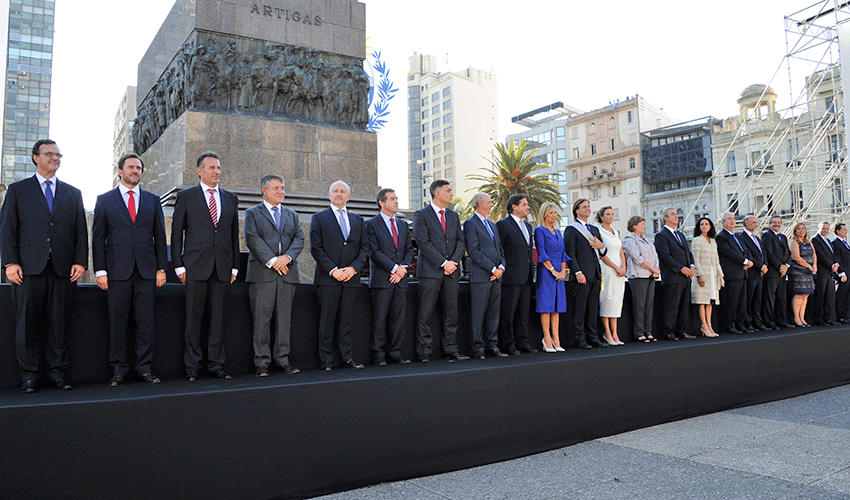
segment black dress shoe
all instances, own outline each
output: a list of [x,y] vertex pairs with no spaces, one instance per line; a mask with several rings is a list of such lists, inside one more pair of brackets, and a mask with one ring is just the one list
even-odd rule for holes
[[489,354],[490,354],[494,357],[500,357],[505,358],[509,355],[502,352],[497,348],[499,347],[493,347],[487,350]]
[[56,379],[55,378],[54,383],[57,388],[61,390],[70,390],[74,388],[63,379],[65,378],[60,377]]
[[674,341],[678,341],[679,339],[675,335],[671,333],[672,334],[668,334],[665,336],[666,340]]
[[398,364],[409,364],[412,362],[408,359],[406,359],[400,356],[397,357],[392,355],[390,359],[395,363]]
[[754,322],[750,327],[758,331],[767,330],[768,328],[763,324],[759,322]]
[[828,321],[827,319],[824,323],[829,326],[834,326],[840,324],[830,319]]
[[329,363],[322,363],[321,368],[323,370],[327,372],[333,371],[332,370],[332,365]]
[[199,374],[197,370],[188,370],[187,373],[186,380],[189,382],[196,382],[199,378]]
[[443,357],[448,360],[451,361],[462,361],[471,359],[468,356],[462,355],[457,352],[452,352],[454,353],[447,354]]
[[697,337],[687,334],[689,333],[682,333],[681,338],[688,339],[694,339]]
[[608,347],[608,343],[604,343],[599,340],[595,338],[589,338],[587,342],[589,344],[593,346],[594,347]]
[[35,379],[29,379],[24,381],[21,387],[21,391],[25,393],[36,393],[38,389],[38,385]]
[[850,324],[850,320],[843,318],[842,318],[837,321],[841,324]]
[[740,330],[744,333],[755,333],[755,331],[753,328],[749,327],[745,327]]
[[419,361],[422,363],[429,363],[430,361],[431,360],[427,357],[423,357],[422,359],[421,357]]
[[365,366],[356,362],[352,359],[348,359],[350,360],[345,361],[343,365],[350,368],[355,369],[363,369],[364,367]]
[[774,330],[778,329],[778,326],[771,322],[765,322],[764,325],[765,329],[768,330]]
[[213,375],[217,378],[224,380],[230,380],[233,378],[221,368],[220,368],[214,372]]
[[523,353],[538,353],[538,350],[533,348],[530,346],[520,346],[519,345],[518,350]]
[[379,366],[387,366],[387,363],[384,357],[377,357],[373,362],[374,365]]
[[269,375],[269,371],[267,367],[263,366],[258,366],[260,367],[257,367],[255,372],[255,376],[260,377],[268,377]]
[[506,352],[508,355],[513,356],[520,355],[521,353],[520,351],[515,348],[511,348],[511,349],[506,350]]
[[473,353],[473,354],[472,358],[476,360],[485,360],[485,352],[484,350],[480,350]]
[[725,333],[739,335],[743,334],[743,332],[733,327],[731,327],[727,329]]
[[113,387],[111,388],[118,387],[124,380],[124,376],[120,374],[116,374],[118,375],[113,376],[109,383],[109,387]]
[[592,349],[592,346],[585,342],[581,341],[579,342],[577,342],[574,344],[576,348],[583,349]]
[[281,366],[281,369],[287,374],[296,374],[300,372],[300,370],[288,364],[286,364]]

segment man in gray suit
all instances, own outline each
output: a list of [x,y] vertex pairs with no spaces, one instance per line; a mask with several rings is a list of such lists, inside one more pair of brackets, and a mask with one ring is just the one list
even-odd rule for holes
[[250,251],[247,267],[246,280],[249,284],[249,295],[253,317],[253,340],[255,376],[267,378],[272,360],[270,348],[270,331],[273,318],[275,322],[274,362],[287,374],[294,374],[300,371],[289,364],[291,313],[295,288],[299,281],[297,258],[304,246],[304,235],[297,213],[281,205],[285,196],[284,179],[278,175],[271,174],[263,177],[260,183],[264,201],[246,211],[244,227],[245,242]]
[[498,231],[495,225],[487,219],[494,205],[488,194],[478,192],[472,197],[471,204],[476,212],[465,221],[463,229],[467,251],[469,255],[472,329],[472,339],[473,359],[485,360],[485,351],[495,357],[508,357],[498,349],[498,337],[497,332],[499,323],[501,295],[501,278],[505,269],[505,258]]

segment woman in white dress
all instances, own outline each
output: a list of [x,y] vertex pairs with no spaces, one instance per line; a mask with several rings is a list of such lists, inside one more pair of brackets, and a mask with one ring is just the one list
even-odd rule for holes
[[719,291],[724,283],[723,271],[720,265],[715,237],[716,233],[713,223],[707,217],[701,217],[695,228],[692,243],[692,253],[694,258],[696,275],[692,281],[691,293],[692,303],[698,304],[701,323],[700,332],[707,337],[715,337],[719,336],[713,329],[712,323],[712,304],[719,304]]
[[607,250],[606,255],[599,260],[602,270],[602,288],[600,292],[600,313],[604,329],[604,339],[610,346],[625,344],[618,339],[617,319],[621,316],[625,287],[625,277],[627,269],[627,262],[618,231],[611,226],[614,220],[614,213],[612,207],[606,206],[599,210],[596,215],[596,220],[599,224],[602,240]]

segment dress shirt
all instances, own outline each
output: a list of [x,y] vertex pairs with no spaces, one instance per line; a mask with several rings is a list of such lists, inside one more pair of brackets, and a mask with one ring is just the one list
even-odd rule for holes
[[[281,220],[281,224],[283,224],[281,206],[279,205],[273,205],[269,203],[264,199],[263,203],[265,207],[269,213],[273,222],[275,218],[275,212],[271,209],[277,206],[277,211]],[[271,268],[276,261],[278,257],[274,256],[265,263],[267,268]],[[279,245],[278,252],[279,253],[282,251]],[[280,230],[280,228],[277,229]]]
[[[216,222],[220,221],[222,208],[219,189],[219,186],[208,186],[202,182],[199,183],[206,203],[209,210],[209,188],[214,190],[213,196],[216,203],[218,220]],[[185,267],[180,267],[175,269],[175,274],[179,276],[187,271]],[[238,276],[238,269],[232,269],[232,276]],[[234,229],[238,231],[238,228]]]
[[[136,212],[138,217],[140,188],[137,186],[135,186],[131,189],[126,187],[122,182],[118,184],[119,191],[122,196],[125,206],[129,209],[129,192],[132,191],[133,193],[134,199],[136,206]],[[108,274],[106,270],[97,270],[95,274],[96,277],[105,276]]]
[[519,227],[521,232],[525,237],[526,243],[530,245],[531,241],[530,242],[531,235],[530,235],[523,219],[519,218],[512,213],[510,215],[512,219],[516,222]]
[[[475,214],[480,220],[485,227],[485,230],[488,230],[488,234],[492,234],[491,239],[495,242],[495,231],[493,227],[489,227],[487,218],[483,216],[478,212],[474,212]],[[494,274],[498,267],[494,266],[491,270],[491,274]],[[503,264],[499,264],[498,269],[504,270],[505,268]]]
[[[345,224],[345,228],[339,227],[344,234],[348,234],[350,237],[350,222],[348,218],[347,208],[344,206],[341,208],[335,206],[331,203],[330,208],[336,221],[339,225],[340,213],[340,209],[343,213],[343,223]],[[335,270],[340,269],[337,267],[335,267],[329,271],[328,275],[332,277]]]
[[759,250],[763,252],[763,249],[760,241],[753,233],[746,229],[744,229],[744,231],[756,244],[757,248],[759,248]]
[[[741,248],[744,253],[746,253],[746,251],[742,243],[738,240],[736,235],[725,228],[724,227],[723,231],[726,231],[733,239],[740,248]],[[750,262],[746,257],[742,265],[746,265]]]
[[[784,242],[787,246],[788,244],[787,239],[783,240],[784,235],[771,229],[771,230],[780,242]],[[790,261],[785,263],[789,268],[790,266]]]
[[[443,210],[444,212],[444,218],[445,216],[445,210],[449,210],[447,208],[443,209],[437,206],[432,202],[431,203],[431,208],[434,210],[437,217],[438,223],[440,220],[440,211]],[[441,263],[440,267],[443,267],[448,261],[449,260],[445,260]],[[446,220],[447,222],[447,217]],[[447,232],[447,227],[446,230]]]
[[[671,232],[675,240],[681,245],[685,247],[688,247],[687,242],[682,240],[676,229],[666,224],[665,223],[664,228],[665,228]],[[695,267],[694,263],[690,265],[691,268],[695,268]]]
[[[46,197],[46,191],[45,191],[47,187],[45,183],[48,179],[43,176],[36,171],[36,177],[39,183],[40,187],[42,191]],[[51,188],[53,191],[54,199],[56,192],[56,187],[57,179],[55,175],[48,180],[50,180],[52,184]]]
[[[387,215],[381,210],[380,214],[390,234],[392,235],[392,226],[390,221],[394,218]],[[391,270],[391,274],[394,274],[398,268],[398,264],[395,264]],[[396,232],[400,231],[396,223]],[[401,241],[400,232],[399,233],[399,241]]]

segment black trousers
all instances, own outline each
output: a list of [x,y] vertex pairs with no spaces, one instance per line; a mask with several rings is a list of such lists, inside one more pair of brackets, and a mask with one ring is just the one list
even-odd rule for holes
[[850,277],[848,281],[842,282],[839,281],[835,299],[837,320],[850,320]]
[[501,298],[501,283],[496,280],[483,283],[470,283],[471,301],[471,317],[472,349],[474,353],[488,348],[498,347],[498,332]]
[[374,312],[371,348],[373,358],[383,357],[388,354],[391,358],[401,358],[401,350],[403,341],[406,315],[406,296],[407,288],[394,284],[385,288],[371,288]]
[[777,278],[764,276],[763,281],[762,319],[778,325],[784,324],[788,324],[787,309],[786,281],[785,277]]
[[691,285],[690,281],[679,283],[663,284],[663,295],[665,308],[664,319],[664,328],[663,332],[664,336],[672,334],[680,337],[687,332],[689,318],[690,300],[690,289]]
[[807,310],[810,323],[822,323],[832,319],[832,315],[834,302],[836,297],[835,290],[835,282],[830,273],[819,272],[814,276],[815,284],[815,289],[812,298],[808,304]]
[[439,316],[435,309],[438,299],[441,299],[443,327],[442,336],[443,355],[448,355],[457,352],[456,334],[458,325],[458,303],[459,279],[448,276],[438,278],[419,278],[419,294],[420,302],[419,307],[417,341],[417,353],[420,359],[429,358],[433,347],[432,319]]
[[[52,262],[49,258],[45,269],[39,275],[24,275],[22,285],[12,284],[12,303],[16,317],[16,355],[22,380],[36,379],[44,372],[50,380],[55,380],[64,376],[69,364],[68,349],[68,336],[66,324],[72,310],[74,294],[76,283],[72,283],[69,276],[59,276],[55,271]],[[44,366],[40,366],[42,351],[44,356]]]
[[135,353],[134,370],[140,375],[151,373],[154,305],[155,295],[155,280],[147,280],[141,277],[136,268],[128,280],[109,280],[107,294],[110,323],[110,338],[109,361],[113,368],[113,374],[127,376],[129,369],[127,352],[130,318],[134,322]]
[[332,285],[330,286],[318,286],[317,290],[320,306],[319,335],[319,357],[323,366],[333,364],[333,342],[337,319],[339,315],[339,331],[337,337],[337,344],[342,362],[346,362],[353,359],[352,354],[352,345],[351,336],[353,328],[353,317],[355,313],[352,308],[360,287],[347,287],[340,285]]
[[723,325],[725,332],[733,327],[740,330],[744,327],[745,313],[747,307],[746,300],[746,280],[742,279],[738,280],[726,279],[725,284],[720,291],[720,306],[724,313],[724,319]]
[[567,285],[567,295],[570,301],[569,306],[573,316],[574,343],[586,342],[589,338],[599,340],[597,326],[599,319],[599,297],[601,285],[601,280],[597,277],[589,280],[583,285],[574,280],[569,281]]
[[763,290],[763,277],[759,276],[754,278],[750,278],[746,280],[746,294],[747,305],[745,313],[745,321],[747,325],[753,327],[764,323],[761,316],[761,309]]
[[510,351],[515,348],[530,349],[529,328],[531,285],[525,284],[523,285],[502,285],[501,294],[500,317],[500,342],[503,350]]
[[215,270],[211,278],[205,281],[186,280],[186,318],[184,363],[187,370],[199,370],[203,354],[201,344],[201,327],[205,312],[209,309],[210,315],[210,325],[207,346],[207,369],[212,372],[223,369],[226,357],[222,334],[224,303],[229,283],[217,280]]

